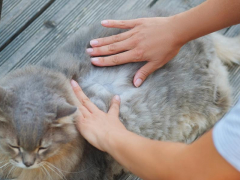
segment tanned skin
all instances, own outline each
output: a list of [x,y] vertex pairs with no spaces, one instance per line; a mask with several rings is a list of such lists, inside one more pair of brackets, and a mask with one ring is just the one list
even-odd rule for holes
[[[208,0],[200,5],[185,12],[168,17],[144,18],[124,21],[108,20],[102,21],[102,25],[109,28],[117,28],[130,29],[129,31],[109,37],[92,40],[90,43],[93,48],[86,49],[91,56],[96,56],[96,57],[92,58],[92,63],[97,66],[110,66],[139,61],[147,61],[148,63],[138,70],[134,77],[133,82],[136,87],[140,86],[150,74],[161,67],[173,58],[179,51],[182,46],[189,41],[229,26],[240,23],[240,0]],[[111,55],[106,57],[97,57],[103,55]]]

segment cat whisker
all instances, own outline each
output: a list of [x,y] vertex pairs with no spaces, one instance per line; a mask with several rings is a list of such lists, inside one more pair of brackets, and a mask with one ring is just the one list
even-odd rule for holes
[[43,168],[41,164],[40,167],[40,168],[42,172],[46,175],[47,175],[47,174]]
[[16,167],[12,166],[12,167],[9,171],[6,177],[7,180],[8,178],[8,177],[11,173]]
[[47,165],[52,167],[53,168],[54,168],[60,172],[61,172],[61,175],[63,171],[64,172],[70,173],[66,171],[64,171],[58,168],[51,163],[47,162],[45,162]]
[[93,167],[91,166],[88,168],[87,169],[75,172],[64,171],[64,170],[58,168],[51,163],[47,162],[43,162],[46,163],[57,169],[62,172],[71,173],[81,173],[86,171],[90,169],[91,168]]
[[0,167],[0,169],[1,169],[10,164],[9,162]]
[[50,179],[53,180],[51,176],[47,170],[44,166],[45,165],[41,165],[41,166],[45,171],[47,173],[47,177],[48,175]]
[[7,160],[5,161],[1,161],[0,164],[7,162]]
[[[63,180],[67,180],[65,176],[64,176],[62,172],[57,169],[58,171],[57,173],[50,165],[46,164],[46,166],[58,175],[59,177],[65,179]],[[61,176],[60,174],[61,172]]]
[[47,162],[45,162],[47,165],[52,167],[53,168],[54,168],[66,178],[63,173],[64,171],[58,168],[51,163]]

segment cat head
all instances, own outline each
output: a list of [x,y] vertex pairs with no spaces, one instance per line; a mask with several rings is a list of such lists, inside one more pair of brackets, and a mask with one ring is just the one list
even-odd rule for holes
[[59,73],[48,71],[50,70],[33,67],[29,67],[27,68],[16,72],[6,77],[0,85],[0,155],[7,157],[10,163],[21,168],[38,168],[42,161],[46,161],[62,151],[68,143],[80,136],[74,124],[76,116],[77,108],[75,104],[69,80]]

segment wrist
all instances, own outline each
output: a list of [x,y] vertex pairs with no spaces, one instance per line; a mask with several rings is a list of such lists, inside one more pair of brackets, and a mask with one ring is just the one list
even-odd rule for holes
[[182,21],[183,17],[182,13],[172,16],[169,17],[169,22],[172,26],[173,31],[172,34],[173,40],[176,46],[182,47],[185,44],[189,41],[191,40],[192,34],[191,36],[191,31],[185,27]]
[[167,36],[167,41],[171,43],[173,49],[179,49],[190,40],[187,38],[185,30],[183,26],[178,22],[180,18],[178,15],[174,15],[174,16],[167,17],[165,18],[166,22],[167,29],[168,29],[166,34],[164,35]]
[[111,154],[117,151],[119,146],[125,146],[121,143],[124,142],[121,140],[128,136],[131,132],[126,129],[120,129],[122,130],[117,130],[116,132],[115,130],[109,131],[106,135],[104,143],[105,142],[104,148],[105,152],[109,153],[111,155],[113,155]]

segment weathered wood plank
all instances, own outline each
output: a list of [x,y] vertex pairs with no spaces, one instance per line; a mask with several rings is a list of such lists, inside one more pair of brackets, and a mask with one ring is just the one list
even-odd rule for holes
[[3,1],[2,10],[2,18],[12,10],[10,9],[13,9],[17,4],[21,2],[21,0],[3,0],[5,1],[1,0],[2,3]]
[[239,35],[240,35],[240,24],[238,25],[232,26],[232,27],[228,29],[228,31],[224,34],[229,37],[233,37]]
[[[39,24],[37,32],[31,32],[32,27],[38,20],[32,24],[16,39],[12,42],[10,46],[5,48],[0,54],[0,58],[7,59],[0,68],[0,75],[4,75],[11,70],[21,67],[29,63],[35,64],[41,60],[44,56],[49,54],[54,51],[54,49],[63,43],[67,37],[81,27],[81,26],[90,24],[94,22],[99,21],[107,14],[115,12],[124,4],[124,1],[106,1],[86,1],[82,2],[78,1],[79,5],[75,4],[73,10],[65,8],[68,13],[65,13],[66,17],[63,18],[63,13],[59,11],[54,17],[48,19],[49,14],[47,17],[44,12],[41,16],[45,15],[46,21],[55,22],[56,26],[55,28],[48,28],[43,24]],[[145,3],[145,6],[149,1],[135,1],[134,7],[139,8]],[[53,3],[52,5],[62,2],[60,0]],[[30,31],[32,36],[24,33]],[[70,3],[77,2],[75,1],[70,1]],[[24,44],[20,43],[25,40]],[[10,47],[15,45],[15,48]],[[11,52],[16,49],[14,53]],[[129,5],[129,9],[131,9]]]
[[[75,1],[63,0],[61,1],[56,1],[38,18],[15,39],[1,52],[0,53],[0,61],[1,59],[0,65],[2,64],[1,70],[0,73],[1,74],[8,71],[11,67],[22,59],[38,42],[49,33],[56,30],[52,27],[47,26],[43,23],[49,20],[57,24],[59,24],[64,18],[81,0]],[[83,5],[84,7],[84,2]]]
[[0,0],[0,19],[1,21],[2,14],[2,10],[3,0]]
[[[6,73],[11,70],[16,68],[21,67],[29,63],[35,64],[44,56],[51,53],[57,46],[61,45],[68,36],[84,25],[90,24],[96,19],[95,17],[99,14],[104,14],[116,11],[117,7],[124,3],[121,1],[116,3],[115,1],[88,1],[76,0],[74,1],[69,1],[70,4],[68,4],[57,12],[56,11],[54,17],[52,13],[53,9],[48,11],[51,13],[45,16],[45,21],[51,22],[55,22],[56,26],[55,28],[48,28],[44,25],[43,20],[41,23],[34,27],[34,31],[32,33],[32,37],[19,48],[10,58],[9,57],[7,62],[2,65],[0,74]],[[20,35],[23,35],[22,39],[30,36],[27,32],[33,30],[33,23]],[[55,5],[57,3],[66,2],[65,0],[55,1]],[[9,51],[13,50],[9,46]],[[16,43],[17,44],[21,42],[21,40]],[[11,45],[15,45],[14,41]],[[9,53],[5,53],[6,56]],[[46,14],[46,12],[43,13]]]
[[[235,64],[235,65],[229,68],[229,74],[230,84],[232,87],[233,101],[234,105],[240,97],[240,66]],[[238,35],[240,35],[240,24],[238,25],[233,26],[224,34],[229,37],[234,37]],[[240,53],[240,48],[239,51]]]
[[32,21],[32,18],[37,14],[44,8],[46,4],[47,4],[52,0],[43,0],[39,1],[31,0],[23,0],[17,4],[13,9],[2,18],[0,25],[0,37],[1,41],[0,42],[0,51],[8,44],[17,33],[20,33],[22,28]]

